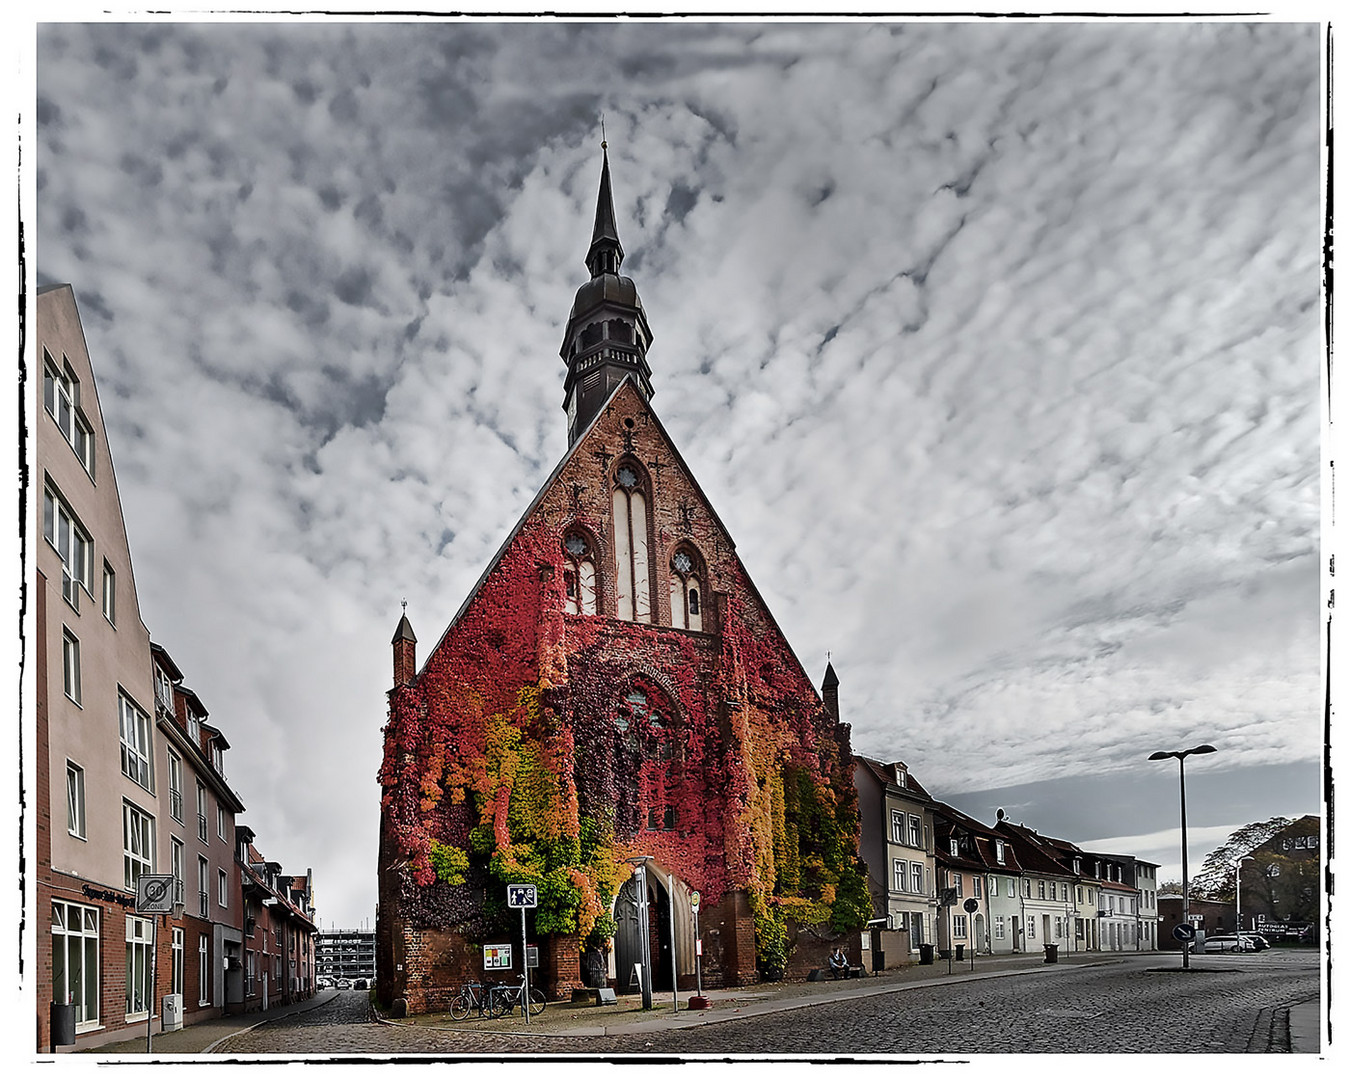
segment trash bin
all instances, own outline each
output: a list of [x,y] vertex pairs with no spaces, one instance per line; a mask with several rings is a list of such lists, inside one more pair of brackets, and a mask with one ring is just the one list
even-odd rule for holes
[[53,1002],[51,1006],[51,1043],[53,1047],[64,1045],[74,1045],[76,1041],[76,1005],[72,1003],[65,1004]]
[[962,944],[957,944],[955,947],[956,951],[955,958],[958,962],[964,959],[964,949],[966,947]]
[[1053,963],[1057,963],[1058,953],[1058,945],[1053,943],[1048,943],[1044,946],[1045,952],[1044,962],[1048,964]]
[[934,963],[934,945],[927,943],[920,943],[919,948],[921,965],[930,965]]
[[872,969],[874,973],[884,971],[885,967],[885,954],[883,950],[873,948],[872,951]]

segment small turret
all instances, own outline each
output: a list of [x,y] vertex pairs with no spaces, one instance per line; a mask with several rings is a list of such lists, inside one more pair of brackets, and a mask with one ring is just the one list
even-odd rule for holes
[[827,710],[836,722],[840,721],[838,691],[839,681],[831,663],[827,660],[827,668],[822,683],[822,698]]
[[413,681],[416,673],[416,638],[406,614],[406,605],[392,641],[393,655],[394,683],[396,687],[404,686]]

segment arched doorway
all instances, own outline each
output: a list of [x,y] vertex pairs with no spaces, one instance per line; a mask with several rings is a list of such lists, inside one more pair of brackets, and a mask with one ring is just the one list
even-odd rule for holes
[[[616,990],[620,993],[638,993],[641,989],[634,981],[634,965],[643,961],[637,898],[636,877],[630,877],[620,888],[616,898],[614,914],[617,926],[615,936],[615,962]],[[647,873],[648,935],[652,969],[652,988],[654,994],[670,989],[672,974],[671,939],[671,906],[668,891],[655,874]]]
[[974,933],[972,939],[972,948],[977,953],[989,951],[989,944],[986,937],[985,920],[983,913],[976,913],[973,920]]

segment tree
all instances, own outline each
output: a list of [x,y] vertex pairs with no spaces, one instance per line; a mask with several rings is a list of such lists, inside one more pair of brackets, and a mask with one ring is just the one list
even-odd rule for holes
[[1273,836],[1291,824],[1291,819],[1277,816],[1266,821],[1248,824],[1232,833],[1223,844],[1211,851],[1204,861],[1200,870],[1190,881],[1192,897],[1228,902],[1234,901],[1235,873],[1238,859],[1270,840]]

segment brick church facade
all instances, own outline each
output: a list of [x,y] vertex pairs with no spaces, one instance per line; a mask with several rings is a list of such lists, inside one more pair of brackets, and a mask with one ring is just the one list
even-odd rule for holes
[[632,280],[623,276],[606,151],[588,265],[562,340],[569,448],[419,669],[413,629],[404,615],[393,640],[394,681],[384,733],[377,929],[377,991],[382,1002],[405,1001],[410,1012],[439,1011],[465,980],[483,976],[482,946],[519,940],[519,912],[505,908],[506,883],[535,884],[540,904],[528,916],[529,940],[540,948],[533,981],[555,999],[583,986],[611,985],[626,993],[639,947],[633,861],[645,858],[652,977],[655,991],[694,985],[695,931],[691,901],[698,892],[703,986],[742,985],[816,966],[837,941],[848,945],[857,963],[858,930],[871,914],[858,847],[858,822],[848,727],[839,721],[834,671],[818,694],[744,569],[732,540],[651,406],[650,328]]

